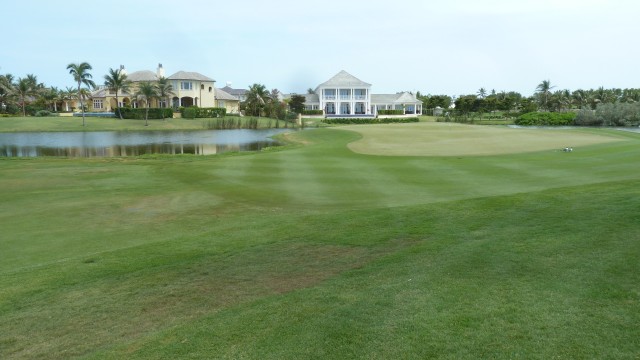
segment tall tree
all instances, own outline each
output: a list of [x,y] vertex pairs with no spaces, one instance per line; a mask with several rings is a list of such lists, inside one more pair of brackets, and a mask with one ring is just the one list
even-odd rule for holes
[[83,125],[85,127],[85,118],[84,105],[82,100],[83,98],[81,90],[81,86],[84,84],[88,87],[95,87],[95,84],[92,79],[92,75],[88,72],[92,69],[91,65],[86,62],[80,63],[70,63],[67,67],[67,69],[77,83],[77,93],[82,113]]
[[[174,95],[173,88],[170,81],[166,78],[164,77],[160,77],[157,84],[157,90],[159,99],[165,101],[167,105],[171,102],[169,98]],[[162,118],[164,121],[164,111],[162,111]]]
[[[104,76],[105,81],[104,83],[108,90],[115,92],[116,105],[116,109],[120,107],[119,102],[119,92],[125,93],[130,91],[130,87],[131,83],[127,78],[127,74],[122,72],[120,68],[115,70],[110,67],[108,74]],[[118,110],[118,113],[121,120],[123,119],[122,112]]]
[[478,91],[477,95],[482,99],[483,99],[487,96],[487,92],[485,88],[483,87],[481,87]]
[[305,103],[306,99],[305,96],[301,95],[292,95],[290,100],[289,103],[290,110],[297,114],[299,114],[303,112],[305,108]]
[[13,78],[10,73],[6,75],[0,75],[0,106],[2,107],[0,110],[4,111],[6,108],[10,98],[12,97],[14,90]]
[[543,80],[536,88],[536,94],[537,94],[539,98],[539,102],[540,106],[544,109],[549,110],[549,98],[551,89],[555,88],[555,86],[551,86],[550,80]]
[[266,104],[269,99],[269,92],[264,85],[255,83],[248,88],[247,95],[247,101],[246,99],[247,108],[251,111],[252,115],[260,116],[262,110]]
[[145,126],[148,126],[148,111],[150,107],[151,103],[153,99],[158,97],[158,90],[157,85],[150,82],[143,82],[139,84],[138,90],[136,94],[137,99],[142,100],[146,103],[145,118]]
[[60,96],[65,106],[65,111],[69,111],[69,108],[68,101],[72,99],[77,97],[77,90],[71,87],[67,87],[63,90],[61,90]]
[[47,104],[48,105],[52,105],[53,112],[57,112],[57,104],[61,97],[60,94],[60,90],[56,87],[51,87],[47,89],[44,89],[41,94],[41,95]]
[[23,116],[26,116],[26,101],[28,97],[35,95],[36,91],[33,85],[33,82],[28,78],[19,78],[14,88],[15,94],[19,97],[21,105],[22,111]]

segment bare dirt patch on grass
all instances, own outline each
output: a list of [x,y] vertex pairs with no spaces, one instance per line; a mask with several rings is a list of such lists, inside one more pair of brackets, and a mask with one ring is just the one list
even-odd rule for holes
[[343,129],[357,132],[362,135],[362,139],[349,144],[348,148],[357,153],[372,155],[403,156],[450,156],[493,155],[532,152],[559,149],[567,147],[577,148],[584,146],[623,140],[611,135],[590,133],[576,129],[529,129],[465,125],[450,123],[412,123],[414,124],[363,125],[339,127]]

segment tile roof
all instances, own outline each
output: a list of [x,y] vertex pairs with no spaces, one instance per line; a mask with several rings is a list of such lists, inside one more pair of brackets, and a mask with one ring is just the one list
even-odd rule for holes
[[237,96],[245,95],[247,92],[247,90],[245,89],[234,89],[228,86],[225,86],[225,87],[220,90],[222,90],[232,95]]
[[179,71],[174,74],[168,77],[168,79],[175,80],[191,80],[206,81],[212,82],[216,81],[206,76],[196,72]]
[[139,71],[133,72],[127,75],[127,79],[133,82],[153,81],[157,81],[158,77],[156,73],[148,70],[142,70],[144,71]]
[[234,96],[219,88],[215,88],[215,98],[218,100],[224,100],[235,101],[239,101],[239,99],[235,96]]

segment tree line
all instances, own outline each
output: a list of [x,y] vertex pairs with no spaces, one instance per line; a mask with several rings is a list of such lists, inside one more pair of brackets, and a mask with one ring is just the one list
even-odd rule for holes
[[454,104],[453,111],[458,114],[500,112],[519,114],[537,111],[560,112],[583,110],[596,110],[599,105],[622,103],[640,103],[640,89],[633,88],[623,89],[615,88],[611,89],[599,88],[586,90],[580,89],[572,91],[567,89],[555,90],[557,86],[552,86],[550,80],[543,80],[535,89],[535,93],[528,97],[514,91],[505,91],[497,92],[492,89],[489,93],[485,88],[481,88],[474,94],[467,94],[458,96],[438,95],[423,95],[418,92],[416,97],[423,102],[423,109],[434,109],[438,107],[448,110]]

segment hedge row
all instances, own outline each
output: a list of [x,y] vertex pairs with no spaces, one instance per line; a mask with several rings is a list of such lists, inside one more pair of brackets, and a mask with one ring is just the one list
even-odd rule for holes
[[323,110],[303,110],[302,114],[305,115],[324,115]]
[[513,122],[517,125],[528,126],[562,126],[573,125],[576,117],[576,113],[572,112],[561,113],[551,112],[530,112],[532,113],[527,113],[520,116]]
[[377,124],[400,123],[406,123],[419,122],[419,117],[412,117],[410,118],[328,118],[323,120],[324,123],[331,124]]
[[209,108],[189,107],[181,108],[182,117],[187,119],[202,118],[218,118],[226,116],[226,108]]
[[405,115],[404,110],[400,109],[394,109],[388,110],[384,109],[386,110],[379,110],[377,111],[379,115]]
[[[147,109],[145,108],[128,108],[117,108],[115,111],[115,117],[120,117],[120,111],[122,114],[122,119],[133,119],[144,120]],[[170,108],[148,108],[148,119],[154,119],[173,118],[173,110]]]

